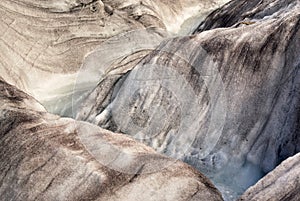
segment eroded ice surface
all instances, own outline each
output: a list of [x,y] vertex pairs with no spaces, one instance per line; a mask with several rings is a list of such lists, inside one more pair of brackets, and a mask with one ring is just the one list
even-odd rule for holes
[[[85,57],[80,71],[60,74],[23,68],[27,62],[18,57],[17,70],[12,70],[18,75],[25,75],[17,81],[18,86],[26,85],[32,95],[45,105],[48,111],[65,116],[70,116],[93,123],[108,129],[128,134],[154,148],[159,152],[183,160],[208,175],[221,191],[226,200],[234,200],[267,172],[273,169],[278,163],[299,150],[297,127],[299,95],[299,31],[299,27],[296,23],[299,9],[295,2],[281,8],[280,0],[266,6],[266,11],[253,16],[253,19],[233,17],[226,26],[217,20],[220,15],[216,14],[215,24],[210,25],[209,20],[201,27],[219,27],[223,29],[205,31],[196,36],[180,37],[165,41],[169,34],[155,29],[144,29],[119,35],[108,40],[92,51]],[[195,14],[194,18],[186,15],[181,18],[188,20],[178,22],[176,26],[169,22],[166,28],[174,35],[185,35],[190,33],[206,15],[195,8],[188,11]],[[190,65],[199,66],[205,64],[205,55],[214,56],[208,61],[214,61],[222,77],[203,74],[203,70],[197,73]],[[262,11],[254,8],[245,9],[249,14]],[[219,95],[226,104],[217,104]],[[226,97],[224,100],[222,90],[226,87]],[[150,52],[160,44],[159,50]],[[226,120],[225,126],[217,124]],[[220,87],[221,78],[224,82],[224,86]],[[31,70],[29,76],[24,69]],[[235,9],[239,10],[241,6],[237,5]],[[244,2],[243,6],[252,5]],[[165,17],[165,21],[173,21]],[[213,125],[211,130],[207,125]],[[142,63],[136,67],[141,59]],[[215,124],[210,123],[213,118]],[[202,31],[200,26],[198,32]]]

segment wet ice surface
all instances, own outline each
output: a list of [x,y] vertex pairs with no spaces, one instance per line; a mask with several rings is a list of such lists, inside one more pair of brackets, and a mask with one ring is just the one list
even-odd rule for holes
[[[260,168],[260,167],[254,165],[246,161],[245,165],[235,172],[233,172],[230,170],[225,171],[219,174],[217,174],[210,178],[211,180],[219,190],[222,194],[223,197],[225,201],[231,201],[235,200],[240,196],[251,186],[255,184],[258,180],[264,176],[264,174]],[[230,164],[233,165],[235,164]]]
[[177,34],[180,36],[188,35],[192,34],[195,29],[197,28],[200,23],[198,22],[201,22],[206,18],[209,13],[210,12],[206,12],[204,13],[200,13],[194,16],[189,18],[185,21],[182,24],[180,29]]
[[[253,185],[265,175],[261,167],[252,163],[246,160],[242,166],[239,161],[231,161],[227,163],[228,159],[234,156],[224,153],[220,152],[215,154],[212,154],[203,159],[200,159],[196,157],[186,157],[183,161],[191,165],[197,169],[202,173],[209,178],[221,193],[225,201],[231,201],[235,200],[241,196],[249,187]],[[204,162],[199,165],[199,161]]]
[[[115,61],[120,60],[136,52],[144,50],[153,50],[159,45],[161,41],[168,37],[168,34],[165,30],[153,28],[147,29],[140,29],[123,33],[109,39],[104,42],[97,48],[86,56],[80,69],[77,73],[61,77],[48,79],[48,90],[34,90],[37,92],[35,97],[43,104],[50,113],[58,114],[63,117],[71,117],[75,118],[78,107],[86,97],[98,84],[109,71]],[[61,83],[59,88],[53,88],[54,83]]]

